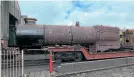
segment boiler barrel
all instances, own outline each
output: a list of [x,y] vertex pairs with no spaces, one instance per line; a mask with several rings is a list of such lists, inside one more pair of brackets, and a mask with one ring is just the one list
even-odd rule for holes
[[80,27],[70,26],[72,27],[68,26],[45,26],[45,31],[44,35],[45,33],[44,38],[45,44],[63,44],[61,45],[66,44],[78,44],[91,43],[95,42],[96,38],[96,32],[94,28],[95,27]]
[[86,43],[91,43],[95,42],[96,38],[96,32],[94,28],[95,27],[88,27],[90,26],[86,27],[76,27],[72,26],[71,28],[72,32],[73,42],[75,44],[79,44],[83,43],[81,44]]
[[44,26],[44,33],[45,31],[44,35],[45,33],[44,38],[45,44],[71,44],[72,37],[71,34],[71,30],[69,26]]
[[44,30],[42,25],[18,25],[17,27],[16,34],[21,36],[22,35],[44,35]]
[[16,39],[18,45],[21,46],[34,46],[32,45],[36,46],[40,44],[41,44],[41,41],[43,43],[44,30],[42,25],[18,25],[16,31],[16,37],[17,41]]
[[94,27],[84,27],[68,26],[53,26],[43,25],[45,26],[37,25],[19,25],[21,26],[17,26],[17,32],[16,30],[17,37],[17,41],[19,45],[34,45],[41,44],[41,40],[42,42],[42,44],[47,45],[54,45],[58,44],[63,45],[80,44],[84,44],[84,43],[88,44],[89,43],[93,43],[97,40],[96,36],[96,31]]

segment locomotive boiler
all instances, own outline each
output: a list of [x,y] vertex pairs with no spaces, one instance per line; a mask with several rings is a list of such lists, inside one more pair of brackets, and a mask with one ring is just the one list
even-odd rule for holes
[[[101,25],[89,26],[77,26],[57,25],[42,25],[30,24],[26,24],[24,25],[18,25],[16,29],[16,38],[17,46],[21,49],[33,48],[34,50],[35,48],[39,49],[43,48],[43,49],[47,48],[47,51],[53,50],[52,51],[54,58],[54,60],[60,62],[63,60],[70,60],[80,61],[84,59],[88,60],[103,59],[111,58],[126,57],[130,56],[128,57],[134,56],[133,50],[126,50],[123,48],[123,44],[125,47],[127,46],[134,43],[130,43],[128,38],[129,38],[133,37],[130,33],[130,35],[131,36],[127,37],[129,32],[125,31],[122,36],[123,36],[122,38],[123,40],[121,44],[120,37],[120,29],[116,27],[105,26]],[[132,39],[131,41],[133,42]]]
[[69,26],[51,25],[39,25],[33,24],[35,25],[24,24],[26,25],[21,25],[17,26],[16,32],[17,44],[20,47],[36,47],[58,45],[80,45],[85,47],[91,50],[92,51],[105,51],[111,49],[116,49],[120,48],[120,37],[119,32],[120,32],[119,28],[115,27],[104,26],[100,25],[92,26]]

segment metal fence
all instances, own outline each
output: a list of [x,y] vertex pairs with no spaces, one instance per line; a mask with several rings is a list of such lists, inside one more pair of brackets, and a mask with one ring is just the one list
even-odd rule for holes
[[23,50],[21,51],[15,48],[9,48],[7,49],[2,49],[1,52],[1,56],[0,54],[1,58],[0,62],[1,60],[0,64],[1,62],[1,77],[23,77],[23,71],[24,67],[23,63],[24,65],[23,58]]

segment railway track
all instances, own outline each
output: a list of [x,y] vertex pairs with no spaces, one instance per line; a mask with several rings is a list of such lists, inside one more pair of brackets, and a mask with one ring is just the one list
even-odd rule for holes
[[[128,67],[134,66],[134,57],[126,57],[128,58],[123,58],[109,59],[103,60],[87,61],[76,62],[72,61],[68,62],[63,62],[59,64],[57,64],[55,63],[53,67],[53,71],[56,73],[55,76],[56,77],[65,77],[63,76],[72,77],[74,75],[75,77],[79,77],[83,77],[81,74],[83,73],[86,74],[90,73],[89,74],[93,72],[94,76],[95,75],[99,73],[101,74],[101,70],[102,72],[106,70],[110,70],[111,70],[110,72],[108,71],[109,75],[112,73],[114,73],[119,72],[120,68]],[[48,70],[48,66],[44,65],[38,67],[34,67],[35,68],[34,71],[32,72],[33,67],[27,67],[30,68],[31,68],[31,73],[35,73],[37,72],[33,72],[35,71],[39,72],[38,69],[42,72],[45,70],[46,71]],[[116,68],[118,68],[119,68],[119,70],[117,69],[117,71],[115,72]],[[101,76],[97,76],[95,77],[99,77]],[[77,74],[81,75],[79,76]],[[120,76],[115,76],[118,77]],[[132,72],[131,70],[130,72]],[[75,75],[77,75],[77,76],[75,76]],[[83,76],[85,77],[87,77],[85,76]],[[109,77],[108,75],[107,77]],[[87,76],[88,77],[88,74]]]
[[[49,59],[40,59],[38,60],[25,60],[24,63],[25,66],[30,66],[43,65],[48,65],[49,63]],[[54,64],[63,64],[76,63],[76,64],[80,62],[87,62],[92,61],[90,62],[101,61],[109,60],[116,59],[121,59],[125,57],[121,57],[119,58],[103,59],[93,60],[84,60],[75,62],[72,60],[68,60],[58,63],[60,62],[54,62]]]
[[[24,60],[24,66],[34,66],[45,65],[49,65],[49,59],[39,59],[37,60]],[[108,60],[112,60],[113,58],[111,59],[107,59],[93,60],[87,60],[89,61],[85,60],[74,62],[73,60],[65,61],[64,61],[60,63],[54,62],[54,64],[55,64],[58,65],[56,64],[60,65],[61,63],[61,65],[65,64],[69,64],[73,63],[76,64],[82,62],[87,62],[91,61],[89,62],[103,61]],[[5,64],[7,66],[8,64],[8,67],[13,67],[14,65],[14,67],[22,65],[21,64],[21,62],[19,61],[13,61],[15,62],[11,61],[6,62],[8,61],[2,61],[2,65],[4,68]],[[123,57],[119,58],[115,58],[113,59],[122,59]]]
[[[39,59],[41,60],[25,60],[24,62],[24,66],[33,66],[44,65],[48,65],[49,64],[49,60]],[[2,67],[7,67],[5,68],[9,67],[13,68],[11,67],[16,67],[21,66],[22,63],[19,61],[2,61]]]

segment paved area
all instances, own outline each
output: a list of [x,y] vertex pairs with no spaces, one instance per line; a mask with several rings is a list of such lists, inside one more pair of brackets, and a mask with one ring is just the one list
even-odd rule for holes
[[[134,57],[129,57],[127,58],[114,59],[106,60],[90,61],[82,62],[66,63],[58,64],[54,64],[54,71],[56,72],[55,76],[56,75],[59,77],[134,77],[134,64],[131,65],[133,66],[119,67],[118,66],[126,64],[130,63],[134,63]],[[44,64],[42,65],[38,64],[38,61],[36,65],[29,66],[25,66],[24,69],[24,73],[29,75],[31,75],[27,77],[49,77],[50,75],[49,76],[45,76],[46,74],[44,73],[48,73],[49,75],[48,70],[48,64]],[[111,67],[113,66],[117,66],[116,68],[109,68],[107,67]]]
[[52,77],[49,72],[50,71],[39,71],[37,72],[31,72],[28,74],[23,75],[26,77]]
[[[25,66],[24,69],[24,73],[36,72],[41,71],[48,71],[49,69],[49,65],[47,64],[43,64],[45,65],[41,65],[29,66]],[[53,67],[55,67],[59,66],[59,64],[54,64]],[[52,70],[57,70],[55,69],[54,69]]]
[[45,59],[49,59],[49,55],[45,54],[24,54],[24,60],[36,60]]
[[48,70],[48,65],[40,65],[38,66],[25,66],[24,69],[24,73],[35,72],[39,71],[43,71]]
[[81,73],[72,74],[57,76],[58,77],[134,77],[134,65],[130,66],[128,66],[115,68],[102,70],[93,71],[89,71]]
[[107,69],[100,70],[88,71],[84,72],[80,72],[69,74],[59,75],[59,76],[55,73],[56,74],[52,75],[47,71],[36,71],[27,73],[27,77],[134,77],[134,65],[130,65],[132,66],[119,67]]
[[111,68],[125,65],[130,64],[134,64],[134,57],[129,57],[127,58],[110,59],[104,60],[92,61],[80,62],[68,63],[62,64],[59,66],[55,67],[55,68],[58,73],[65,74],[76,72],[87,71],[99,70],[100,69]]

